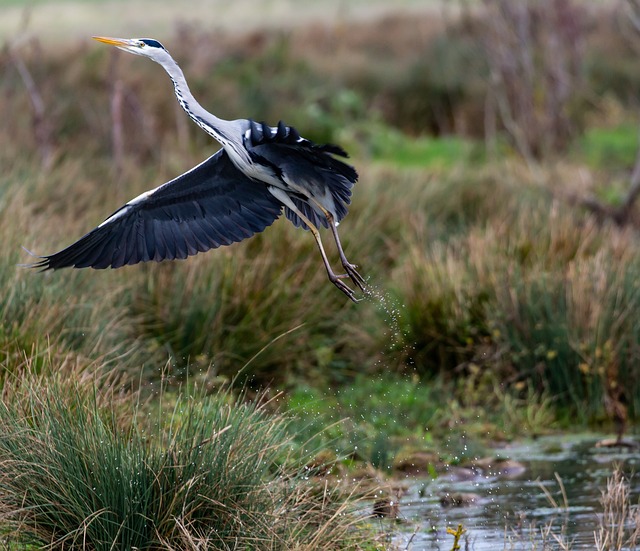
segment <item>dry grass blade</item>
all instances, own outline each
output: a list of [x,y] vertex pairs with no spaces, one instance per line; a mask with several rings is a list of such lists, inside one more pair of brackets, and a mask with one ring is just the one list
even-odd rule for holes
[[569,507],[568,499],[565,487],[561,477],[560,476],[557,472],[554,472],[554,476],[556,479],[560,488],[563,500],[563,508],[568,511]]
[[619,551],[625,549],[636,549],[640,540],[640,509],[637,505],[632,506],[630,500],[630,486],[622,471],[621,466],[617,465],[611,477],[608,478],[606,489],[602,491],[601,503],[603,510],[599,520],[599,527],[594,535],[595,543],[597,551]]
[[274,338],[266,344],[247,361],[244,365],[237,373],[234,377],[234,381],[238,379],[248,366],[267,349],[276,342],[299,329],[305,325],[305,323],[302,323],[282,333]]
[[543,492],[546,498],[551,505],[554,509],[559,509],[558,504],[553,496],[539,478],[537,481],[538,485]]

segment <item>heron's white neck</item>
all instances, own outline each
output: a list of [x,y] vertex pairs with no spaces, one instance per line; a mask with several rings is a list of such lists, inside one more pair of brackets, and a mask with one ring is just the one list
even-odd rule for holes
[[218,141],[226,148],[233,143],[232,135],[233,137],[234,124],[230,121],[225,120],[217,117],[202,107],[193,96],[185,79],[183,72],[176,62],[167,54],[166,58],[159,61],[170,77],[173,82],[176,96],[181,106],[194,122]]

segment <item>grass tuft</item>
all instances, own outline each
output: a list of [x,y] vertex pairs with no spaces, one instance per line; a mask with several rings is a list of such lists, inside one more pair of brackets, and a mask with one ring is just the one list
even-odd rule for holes
[[594,536],[597,551],[630,549],[636,549],[640,540],[640,508],[631,504],[630,488],[630,481],[625,478],[620,466],[616,466],[612,476],[607,479],[606,489],[602,491],[601,503],[603,511],[599,518],[599,527]]
[[142,409],[127,417],[110,407],[93,392],[78,385],[66,388],[55,382],[36,382],[33,378],[14,393],[14,399],[0,404],[0,518],[20,542],[59,548],[106,549],[223,549],[236,548],[267,549],[345,548],[352,517],[345,517],[345,501],[336,501],[328,487],[318,493],[303,475],[283,466],[289,454],[285,419],[268,414],[255,403],[240,402],[224,392],[204,399],[180,398],[169,416],[160,405],[157,414],[142,416]]

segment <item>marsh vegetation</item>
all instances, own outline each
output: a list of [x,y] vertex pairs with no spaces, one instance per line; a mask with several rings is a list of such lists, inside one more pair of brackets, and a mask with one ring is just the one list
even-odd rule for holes
[[[526,3],[534,67],[520,67],[522,43],[506,43],[519,61],[512,65],[492,48],[502,41],[500,21],[485,14],[500,5],[502,18],[525,17],[502,3],[481,2],[483,9],[423,13],[241,33],[180,24],[162,40],[182,66],[200,102],[223,118],[284,119],[314,141],[342,143],[360,172],[350,213],[341,226],[345,250],[355,252],[376,296],[353,306],[326,281],[311,238],[282,220],[251,240],[179,262],[140,265],[116,271],[70,271],[36,274],[16,266],[30,259],[21,246],[39,253],[56,251],[85,233],[130,198],[175,176],[210,155],[216,145],[189,123],[172,96],[170,82],[157,66],[81,42],[50,49],[45,41],[23,35],[7,41],[0,55],[0,320],[0,358],[3,399],[0,411],[0,506],[10,544],[72,549],[134,548],[199,549],[383,549],[379,524],[362,522],[362,498],[372,486],[345,484],[366,472],[379,484],[407,454],[429,452],[437,464],[460,464],[482,456],[488,444],[559,431],[633,429],[640,413],[640,252],[637,207],[629,198],[637,149],[637,36],[622,8],[542,0]],[[516,88],[524,68],[531,90]],[[552,56],[547,48],[555,33],[561,38]],[[564,76],[569,91],[549,85]]]

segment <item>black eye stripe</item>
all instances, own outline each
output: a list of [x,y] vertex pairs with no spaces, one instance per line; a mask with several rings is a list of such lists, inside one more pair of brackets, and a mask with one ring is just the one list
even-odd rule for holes
[[156,40],[152,39],[142,39],[139,41],[151,47],[153,47],[161,49],[165,49],[162,45],[161,43]]

